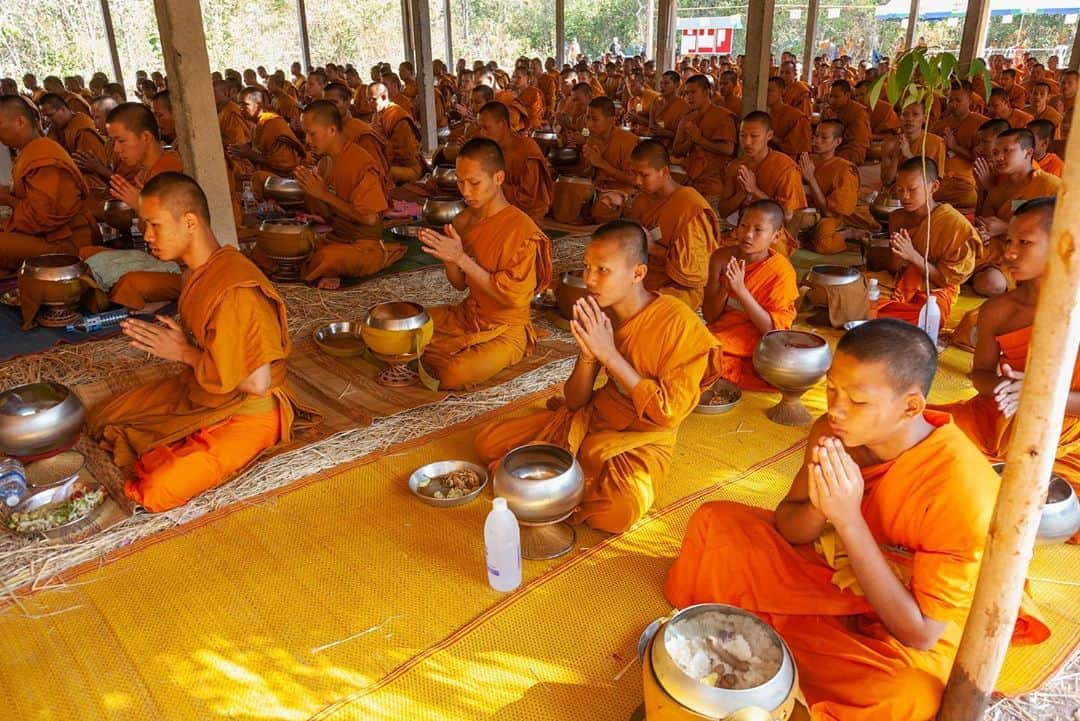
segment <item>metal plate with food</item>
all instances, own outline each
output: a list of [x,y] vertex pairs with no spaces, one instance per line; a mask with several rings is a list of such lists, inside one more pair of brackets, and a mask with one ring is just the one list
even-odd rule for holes
[[4,526],[14,534],[24,536],[42,535],[49,538],[56,538],[66,535],[78,524],[89,521],[107,498],[107,492],[102,484],[73,478],[66,482],[35,491],[24,497],[4,518]]
[[16,287],[8,290],[0,294],[0,304],[15,307],[20,307],[20,296],[19,289]]
[[352,357],[361,355],[367,347],[361,333],[360,323],[344,321],[328,324],[318,329],[313,336],[315,343],[323,352],[336,357]]
[[476,464],[459,460],[449,460],[431,463],[420,468],[411,474],[408,484],[410,489],[422,502],[439,507],[452,507],[462,505],[475,499],[486,486],[488,481],[488,473],[484,468]]
[[719,379],[708,389],[702,392],[699,403],[693,412],[704,414],[721,414],[726,413],[733,409],[741,400],[742,392],[735,384],[725,379]]
[[418,224],[408,224],[406,225],[400,225],[389,228],[390,233],[396,237],[401,238],[413,238],[417,237],[420,230],[426,226]]

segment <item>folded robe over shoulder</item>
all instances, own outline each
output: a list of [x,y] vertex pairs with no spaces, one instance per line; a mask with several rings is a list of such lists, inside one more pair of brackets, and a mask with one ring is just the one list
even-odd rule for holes
[[64,251],[54,250],[50,252],[73,252],[91,241],[91,219],[84,206],[90,190],[71,157],[62,146],[53,140],[41,137],[33,140],[21,149],[13,164],[11,190],[14,202],[12,214],[3,229],[7,232],[37,236],[50,244],[62,244]]
[[499,146],[503,153],[506,167],[503,191],[507,201],[525,212],[537,225],[550,209],[554,191],[554,181],[547,160],[535,140],[527,137],[511,135],[506,143]]

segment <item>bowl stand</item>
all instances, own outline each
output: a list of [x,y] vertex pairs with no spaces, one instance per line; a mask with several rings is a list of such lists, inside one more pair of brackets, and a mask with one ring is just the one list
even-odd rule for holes
[[559,519],[542,523],[531,523],[519,520],[522,556],[525,560],[548,560],[560,557],[570,552],[576,541],[576,531],[566,520],[571,514],[569,513]]
[[794,390],[781,390],[781,400],[773,407],[765,411],[765,415],[772,421],[781,425],[796,426],[810,424],[812,416],[800,400],[806,389]]
[[77,322],[82,319],[82,315],[66,305],[56,305],[48,304],[42,306],[38,313],[36,320],[40,326],[50,328],[64,328],[68,325]]
[[272,281],[283,283],[297,283],[302,281],[301,272],[303,267],[311,253],[299,256],[285,257],[267,255],[266,257],[275,263],[275,269],[269,276]]
[[385,355],[372,351],[372,355],[388,365],[376,374],[376,382],[387,387],[406,387],[418,384],[420,380],[419,373],[407,365],[417,358],[411,354],[399,355]]

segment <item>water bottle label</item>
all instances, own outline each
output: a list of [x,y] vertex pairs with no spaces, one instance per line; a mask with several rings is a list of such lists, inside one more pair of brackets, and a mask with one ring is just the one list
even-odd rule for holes
[[501,576],[500,572],[496,569],[489,565],[487,565],[487,569],[489,574],[495,576]]

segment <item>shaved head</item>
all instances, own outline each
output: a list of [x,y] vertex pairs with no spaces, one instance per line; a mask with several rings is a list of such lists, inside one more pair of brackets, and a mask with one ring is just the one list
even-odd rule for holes
[[9,118],[20,117],[24,119],[26,123],[36,128],[38,124],[38,113],[27,100],[19,96],[6,96],[0,96],[0,112]]
[[658,170],[670,166],[670,158],[668,153],[664,146],[659,141],[653,140],[646,140],[638,143],[633,150],[631,156],[631,160],[637,162],[645,162],[654,169]]
[[491,117],[505,124],[509,127],[510,123],[509,111],[506,105],[501,102],[496,101],[492,101],[485,104],[481,109],[479,115]]
[[633,221],[620,219],[608,222],[596,229],[592,235],[591,242],[606,242],[614,244],[619,247],[620,252],[630,265],[648,265],[648,236],[644,228],[638,223]]
[[154,198],[166,208],[174,218],[178,219],[187,213],[192,213],[205,224],[210,225],[210,214],[206,195],[194,179],[182,173],[174,172],[164,172],[148,181],[141,191],[141,199]]
[[824,119],[819,122],[819,127],[826,128],[830,131],[831,137],[835,138],[839,138],[843,136],[845,129],[843,122],[835,119]]
[[939,179],[939,169],[935,160],[918,156],[906,159],[897,170],[898,175],[902,173],[915,173],[922,177],[924,170],[924,162],[925,164],[925,176],[928,184]]
[[1038,216],[1043,230],[1049,234],[1051,230],[1052,223],[1056,205],[1056,198],[1053,196],[1043,196],[1028,200],[1019,206],[1013,213],[1013,218],[1032,216]]
[[770,199],[761,199],[751,203],[746,209],[747,213],[752,211],[763,214],[768,220],[772,228],[775,230],[783,227],[785,223],[785,214],[783,208],[776,202]]
[[149,132],[156,140],[160,140],[160,131],[155,117],[150,108],[141,103],[127,102],[119,105],[110,111],[106,119],[107,124],[119,123],[135,135],[140,135],[144,132]]
[[318,125],[335,127],[340,132],[343,127],[343,119],[336,105],[332,102],[328,100],[317,100],[306,106],[303,111],[303,117],[313,119]]
[[758,123],[767,130],[772,130],[772,124],[770,115],[768,113],[761,111],[753,111],[745,116],[742,121],[742,124],[751,123]]
[[900,320],[888,318],[878,318],[862,324],[845,333],[837,344],[836,353],[846,355],[865,363],[884,363],[889,370],[886,375],[898,396],[917,388],[924,396],[928,395],[937,366],[938,353],[935,344],[921,328]]
[[[502,151],[496,142],[486,138],[477,137],[470,140],[462,147],[458,154],[457,159],[464,158],[479,163],[486,172],[492,175],[500,171],[505,171],[505,161]],[[505,110],[505,106],[499,105]]]

